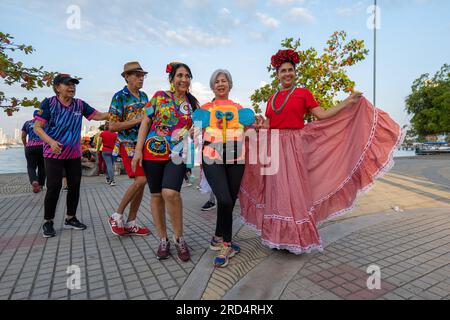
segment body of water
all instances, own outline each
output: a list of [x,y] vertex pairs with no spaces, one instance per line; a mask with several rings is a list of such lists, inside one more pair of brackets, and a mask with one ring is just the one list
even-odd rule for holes
[[0,149],[0,174],[11,173],[27,173],[27,164],[25,156],[24,147],[18,147],[16,148]]
[[[11,173],[27,173],[27,165],[24,150],[22,146],[17,148],[0,149],[0,174]],[[415,156],[415,152],[413,151],[396,150],[393,157],[400,157]]]
[[411,157],[416,156],[414,150],[410,150],[406,151],[404,150],[395,150],[394,154],[394,158],[397,157]]

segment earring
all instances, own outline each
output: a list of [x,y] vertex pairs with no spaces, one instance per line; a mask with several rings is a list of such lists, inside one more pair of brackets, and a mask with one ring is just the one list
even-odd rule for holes
[[190,86],[189,86],[186,92],[188,94],[190,91]]
[[175,87],[173,83],[171,83],[170,88],[170,92],[175,93]]

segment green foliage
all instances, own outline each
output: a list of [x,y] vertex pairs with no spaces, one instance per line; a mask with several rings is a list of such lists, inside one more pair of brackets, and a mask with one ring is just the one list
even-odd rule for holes
[[424,74],[414,81],[411,88],[412,92],[406,99],[406,111],[413,116],[410,123],[419,136],[424,136],[432,134],[450,133],[450,65],[444,64],[438,72],[432,77],[428,74]]
[[[22,44],[15,44],[11,35],[0,32],[0,77],[6,85],[19,85],[28,91],[31,91],[38,88],[47,87],[51,87],[53,78],[57,74],[53,72],[44,71],[42,66],[38,68],[34,67],[25,67],[22,61],[16,61],[7,54],[9,53],[18,51],[28,55],[35,51],[33,47]],[[32,107],[39,108],[40,102],[36,97],[19,99],[15,97],[7,97],[5,93],[0,90],[0,107],[4,109],[9,115],[13,112],[18,111],[20,107]]]
[[[300,50],[301,44],[300,39],[295,40],[291,38],[286,39],[281,42],[281,46],[286,49],[293,49],[300,55],[300,62],[296,68],[296,80],[295,85],[309,89],[324,109],[330,108],[336,104],[335,98],[339,92],[343,91],[349,93],[353,91],[355,84],[347,75],[346,68],[354,65],[360,61],[364,60],[369,51],[365,49],[364,40],[359,40],[353,39],[346,42],[347,34],[343,31],[333,33],[328,41],[323,54],[319,55],[315,48],[311,48],[304,50]],[[255,112],[260,113],[261,111],[260,107],[261,103],[267,103],[271,95],[278,91],[280,85],[276,75],[276,70],[269,64],[268,69],[272,82],[256,90],[251,97],[252,102]]]

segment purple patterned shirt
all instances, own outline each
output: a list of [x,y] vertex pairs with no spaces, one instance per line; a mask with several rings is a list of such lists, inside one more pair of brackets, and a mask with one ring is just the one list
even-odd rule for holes
[[55,154],[47,143],[44,142],[44,158],[59,159],[70,159],[81,158],[81,136],[82,118],[84,115],[90,121],[97,111],[91,107],[81,99],[73,99],[70,105],[66,106],[55,96],[50,98],[46,98],[41,105],[41,113],[35,118],[47,124],[44,130],[46,134],[63,145],[62,150],[60,154]]

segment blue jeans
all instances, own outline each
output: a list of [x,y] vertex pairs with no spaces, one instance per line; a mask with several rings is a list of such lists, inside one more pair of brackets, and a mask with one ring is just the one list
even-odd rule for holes
[[112,155],[112,152],[107,152],[103,151],[102,153],[104,161],[105,161],[107,169],[107,179],[110,181],[114,181],[114,166],[115,158],[117,158]]

